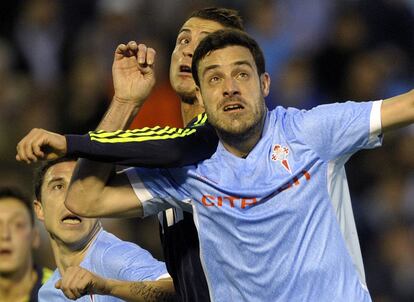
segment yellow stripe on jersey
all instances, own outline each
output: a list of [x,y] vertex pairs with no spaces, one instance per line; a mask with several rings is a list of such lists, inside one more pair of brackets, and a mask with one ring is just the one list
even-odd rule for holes
[[158,140],[175,138],[184,137],[192,134],[197,131],[193,127],[197,127],[204,124],[207,120],[207,115],[204,113],[198,115],[195,123],[194,123],[192,128],[172,128],[168,126],[162,128],[158,126],[150,128],[151,127],[145,127],[140,129],[126,130],[120,130],[109,132],[101,130],[93,131],[89,132],[90,139],[96,141],[103,143],[132,142],[139,142],[153,140]]
[[196,132],[196,129],[186,129],[183,131],[180,132],[182,133],[176,132],[164,134],[165,132],[161,134],[148,136],[134,136],[120,137],[120,136],[109,138],[104,138],[91,136],[91,140],[96,141],[102,143],[118,143],[139,142],[155,140],[161,140],[177,138],[188,136]]
[[196,122],[192,125],[195,126],[199,126],[203,124],[207,121],[207,115],[204,113],[202,113],[198,115],[197,118]]
[[109,138],[107,139],[120,138],[138,137],[153,136],[158,136],[168,134],[175,134],[173,133],[181,134],[186,133],[194,129],[189,128],[185,129],[181,129],[166,127],[156,131],[152,129],[159,129],[159,127],[157,128],[147,128],[151,130],[149,130],[145,132],[123,131],[121,132],[117,131],[109,133],[99,134],[98,134],[91,132],[89,134],[91,139],[94,138],[98,139],[102,139]]
[[53,272],[53,271],[45,267],[41,270],[43,271],[43,276],[41,282],[41,284],[45,284],[50,277],[52,276]]

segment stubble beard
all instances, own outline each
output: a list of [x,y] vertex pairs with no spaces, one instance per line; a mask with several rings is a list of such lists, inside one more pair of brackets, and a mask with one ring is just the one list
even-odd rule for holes
[[262,131],[262,127],[266,110],[264,108],[256,113],[250,118],[244,121],[245,117],[241,116],[236,116],[232,119],[226,121],[222,121],[216,116],[208,114],[210,124],[215,128],[217,133],[221,140],[225,141],[228,144],[235,146],[237,146],[241,144]]
[[189,78],[185,79],[180,79],[179,75],[172,76],[175,80],[171,81],[171,86],[180,98],[182,102],[192,105],[196,102],[197,98],[196,97],[196,88],[195,84],[193,80]]

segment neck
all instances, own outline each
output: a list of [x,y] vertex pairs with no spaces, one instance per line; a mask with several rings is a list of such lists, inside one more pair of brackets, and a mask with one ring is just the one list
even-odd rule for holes
[[181,113],[184,126],[185,125],[186,125],[195,117],[199,114],[200,114],[204,112],[204,107],[200,104],[196,98],[189,100],[191,99],[185,98],[181,98]]
[[29,259],[22,269],[10,274],[0,274],[0,301],[12,301],[21,302],[25,301],[30,294],[33,287],[37,280],[37,275],[33,268],[33,264],[32,259]]
[[264,114],[262,120],[254,126],[241,134],[235,134],[227,132],[216,130],[221,142],[227,151],[238,157],[243,158],[247,157],[250,152],[256,145],[261,138],[266,114]]
[[68,267],[73,266],[79,266],[85,257],[90,247],[94,241],[100,228],[100,224],[99,227],[94,229],[93,233],[88,238],[84,244],[79,244],[69,245],[57,239],[51,237],[51,245],[57,267],[61,275],[65,272]]

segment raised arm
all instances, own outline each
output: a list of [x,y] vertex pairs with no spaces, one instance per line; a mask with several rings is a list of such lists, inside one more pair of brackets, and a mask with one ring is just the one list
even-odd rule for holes
[[387,99],[383,101],[381,108],[381,116],[382,130],[383,132],[402,127],[414,123],[414,90],[409,91],[409,92]]
[[[86,159],[79,159],[75,169],[65,202],[66,207],[76,214],[83,216],[96,216],[104,211],[105,216],[130,216],[134,214],[142,215],[142,207],[127,179],[121,175],[114,173],[114,165],[96,162]],[[115,52],[112,70],[115,94],[110,107],[96,130],[114,131],[118,129],[124,129],[128,127],[132,119],[150,93],[155,83],[155,77],[153,67],[155,56],[154,50],[136,42],[129,42],[127,45],[123,44],[119,45]]]
[[68,268],[61,278],[56,284],[56,288],[61,289],[67,298],[74,300],[86,295],[108,295],[116,297],[128,302],[158,302],[177,301],[173,282],[171,278],[162,279],[155,281],[127,281],[104,278],[93,273],[81,267],[74,266]]

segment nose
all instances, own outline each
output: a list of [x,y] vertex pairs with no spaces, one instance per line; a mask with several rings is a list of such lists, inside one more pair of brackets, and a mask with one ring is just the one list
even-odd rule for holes
[[11,232],[10,228],[7,224],[5,225],[0,226],[0,237],[1,241],[5,241],[10,240],[11,236]]
[[194,53],[195,48],[195,44],[192,42],[190,42],[190,43],[185,46],[187,47],[184,47],[183,52],[184,56],[188,56],[188,57],[192,58]]
[[232,77],[231,77],[224,79],[224,85],[223,96],[226,97],[232,97],[236,95],[240,95],[240,91],[236,82]]

